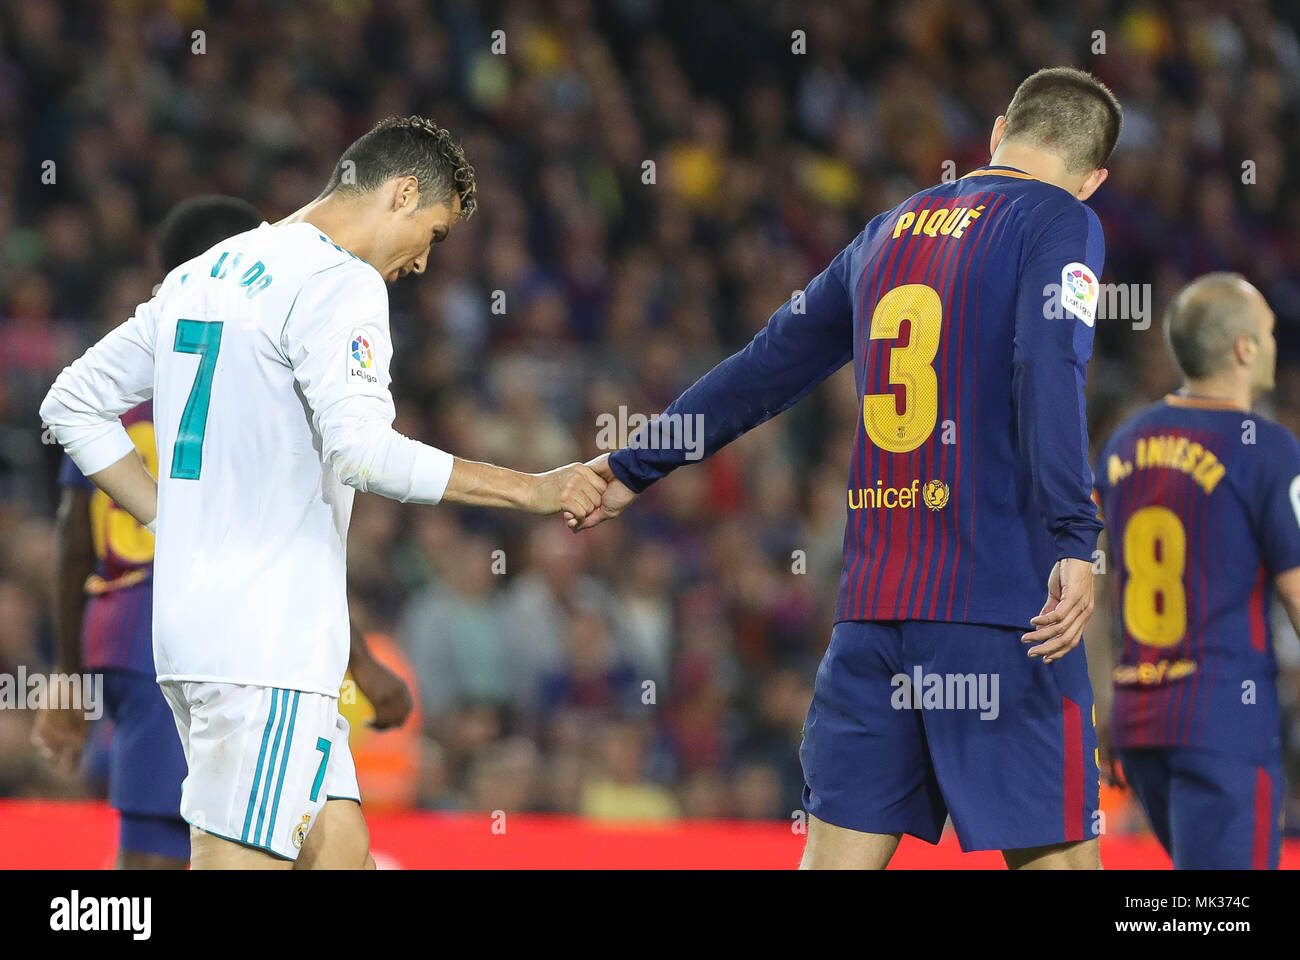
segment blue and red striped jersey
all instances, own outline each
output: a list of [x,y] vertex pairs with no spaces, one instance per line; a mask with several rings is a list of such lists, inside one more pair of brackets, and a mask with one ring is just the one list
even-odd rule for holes
[[[89,518],[97,568],[85,585],[87,601],[82,624],[83,664],[88,668],[114,667],[153,674],[152,627],[152,573],[155,538],[129,514],[83,476],[72,460],[65,455],[58,478],[61,486],[85,489],[91,492]],[[151,473],[158,473],[151,402],[146,402],[122,415],[122,422]]]
[[1112,738],[1115,747],[1187,746],[1245,754],[1270,754],[1279,748],[1280,726],[1269,615],[1275,575],[1300,566],[1300,444],[1287,428],[1221,401],[1174,395],[1141,411],[1121,425],[1102,448],[1097,465],[1097,490],[1109,541],[1109,573],[1117,577],[1116,624],[1124,643],[1114,671]]
[[849,471],[844,558],[835,620],[947,620],[1024,627],[1042,608],[1051,566],[1062,557],[1092,560],[1100,525],[1092,500],[1083,386],[1100,296],[1104,246],[1097,216],[1068,192],[1010,167],[991,166],[924,191],[877,217],[801,292],[779,309],[749,345],[711,370],[609,460],[616,477],[638,492],[687,460],[683,445],[664,441],[683,417],[702,417],[705,455],[792,405],[851,359],[861,406]]

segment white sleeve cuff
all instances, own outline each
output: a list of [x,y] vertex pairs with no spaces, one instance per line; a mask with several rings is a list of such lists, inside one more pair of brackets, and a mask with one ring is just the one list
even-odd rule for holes
[[455,458],[449,453],[425,444],[418,444],[411,468],[411,479],[409,495],[404,499],[429,504],[436,504],[440,502],[450,480]]
[[90,428],[63,427],[56,429],[56,435],[63,444],[67,453],[83,474],[88,477],[112,465],[136,449],[120,420],[116,420]]
[[144,525],[151,535],[154,535],[156,538],[157,516],[154,520]]

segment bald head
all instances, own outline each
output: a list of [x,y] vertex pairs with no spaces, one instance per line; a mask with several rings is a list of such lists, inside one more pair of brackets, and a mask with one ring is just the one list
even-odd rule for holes
[[1165,313],[1165,334],[1178,364],[1189,381],[1228,376],[1238,373],[1249,378],[1253,394],[1272,387],[1275,350],[1272,334],[1273,314],[1261,293],[1242,276],[1234,273],[1212,273],[1199,278],[1185,286],[1174,299]]

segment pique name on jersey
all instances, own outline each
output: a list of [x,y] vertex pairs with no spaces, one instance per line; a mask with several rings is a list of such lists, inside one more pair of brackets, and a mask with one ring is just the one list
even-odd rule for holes
[[1184,436],[1168,435],[1157,435],[1137,438],[1133,460],[1126,460],[1113,453],[1107,462],[1108,482],[1114,486],[1129,477],[1135,470],[1158,468],[1175,469],[1187,474],[1209,495],[1226,474],[1226,468],[1212,450]]
[[960,239],[974,220],[978,219],[986,208],[984,204],[976,206],[941,206],[931,209],[923,209],[919,211],[906,211],[901,214],[895,224],[891,239],[897,239],[910,228],[912,236],[923,236],[934,238],[941,236],[950,236]]

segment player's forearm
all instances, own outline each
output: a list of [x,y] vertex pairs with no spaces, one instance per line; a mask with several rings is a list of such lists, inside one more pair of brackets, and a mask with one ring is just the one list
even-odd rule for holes
[[829,337],[810,331],[797,341],[778,328],[782,312],[789,312],[789,304],[743,349],[720,363],[693,384],[656,419],[630,436],[627,447],[612,454],[609,464],[616,477],[637,494],[682,465],[707,458],[732,441],[794,405],[851,358],[851,338],[834,333]]
[[133,318],[117,327],[59,374],[40,406],[40,417],[86,477],[115,463],[135,447],[118,417],[152,396],[153,359],[151,322],[142,307]]
[[1093,560],[1102,526],[1096,515],[1096,505],[1091,498],[1091,471],[1087,457],[1088,446],[1081,372],[1073,358],[1051,364],[1030,362],[1019,367],[1012,376],[1020,443],[1027,458],[1033,499],[1055,543],[1058,559]]
[[667,407],[661,416],[629,438],[628,446],[610,456],[609,465],[616,478],[636,494],[681,465],[708,457],[728,443],[794,405],[853,357],[853,310],[845,279],[855,249],[863,237],[859,236],[801,291],[776,310],[747,346],[713,368]]
[[1090,681],[1093,689],[1098,721],[1108,721],[1113,700],[1113,682],[1115,655],[1115,643],[1113,609],[1100,595],[1107,577],[1098,577],[1103,583],[1095,595],[1094,614],[1084,631],[1084,644]]
[[[1113,695],[1112,679],[1115,654],[1114,626],[1115,622],[1115,607],[1114,572],[1107,563],[1104,574],[1096,577],[1094,593],[1094,614],[1085,631],[1084,641],[1090,677],[1094,692],[1099,718],[1108,717]],[[1098,548],[1105,556],[1108,552],[1108,542],[1104,531],[1098,539]]]
[[363,634],[354,622],[349,619],[350,635],[349,664],[348,669],[355,672],[358,666],[364,667],[373,661],[373,657]]
[[1094,615],[1084,632],[1084,646],[1087,658],[1089,675],[1098,709],[1099,716],[1106,713],[1112,698],[1111,693],[1111,678],[1113,674],[1113,649],[1109,623],[1102,617]]
[[84,475],[88,476],[115,463],[135,449],[134,445],[117,415],[99,411],[79,392],[75,365],[63,372],[51,388],[40,408],[41,419]]
[[450,454],[406,437],[393,430],[390,421],[376,417],[326,420],[323,426],[325,458],[342,482],[362,492],[372,492],[402,502],[436,504],[442,499],[451,474],[453,459]]
[[157,482],[150,473],[136,450],[132,448],[128,454],[109,466],[88,475],[91,481],[143,525],[151,525],[157,516]]
[[433,504],[445,501],[462,505],[505,508],[539,512],[540,485],[543,475],[527,474],[486,463],[464,460],[396,433],[388,424],[374,419],[331,424],[326,435],[327,457],[343,482],[365,492],[374,492],[400,501]]
[[1300,568],[1293,568],[1275,576],[1275,587],[1279,598],[1295,631],[1300,635]]
[[443,500],[463,505],[531,510],[534,506],[538,477],[486,463],[456,458]]
[[82,672],[81,627],[86,601],[85,584],[94,569],[94,554],[88,514],[89,495],[84,491],[65,488],[56,517],[54,578],[55,603],[53,612],[57,667],[60,672],[71,674]]

